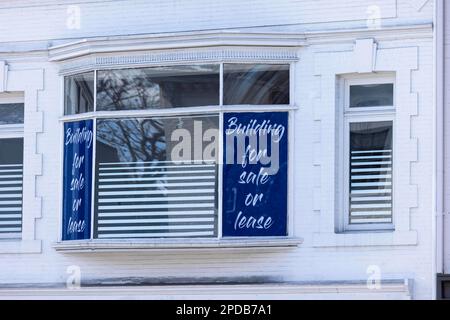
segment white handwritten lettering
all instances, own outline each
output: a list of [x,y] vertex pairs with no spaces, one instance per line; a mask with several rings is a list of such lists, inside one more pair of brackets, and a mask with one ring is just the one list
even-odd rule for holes
[[243,171],[240,175],[238,182],[240,184],[253,184],[257,186],[266,184],[269,180],[269,176],[267,172],[266,172],[262,167],[258,173]]
[[86,228],[86,224],[84,220],[76,220],[72,218],[74,217],[70,217],[69,219],[67,231],[68,234],[79,233],[84,232],[84,231]]
[[255,195],[252,194],[252,193],[248,193],[246,197],[245,202],[244,202],[246,206],[255,206],[260,202],[262,202],[262,197],[263,199],[264,194],[262,193]]
[[232,135],[236,134],[241,135],[266,135],[270,134],[276,136],[276,142],[281,141],[285,133],[285,127],[280,124],[271,124],[271,120],[264,120],[260,123],[258,123],[258,120],[252,119],[245,125],[241,123],[238,124],[238,117],[233,117],[228,120],[228,128],[226,131],[226,135]]
[[87,148],[90,148],[92,144],[93,138],[93,132],[85,127],[81,128],[77,128],[74,133],[73,131],[72,133],[72,128],[68,128],[66,131],[65,145],[74,144],[80,144],[85,143],[87,144]]
[[81,156],[79,156],[76,152],[74,155],[72,169],[72,175],[74,175],[76,171],[76,170],[80,169],[84,162],[85,155]]
[[77,177],[72,178],[70,186],[70,190],[73,191],[80,191],[84,188],[85,184],[85,180],[82,173],[79,173],[81,174]]
[[234,225],[234,230],[241,229],[263,229],[267,230],[267,229],[271,228],[274,222],[272,218],[271,217],[267,217],[261,216],[258,218],[256,218],[252,216],[247,217],[240,211],[236,218]]

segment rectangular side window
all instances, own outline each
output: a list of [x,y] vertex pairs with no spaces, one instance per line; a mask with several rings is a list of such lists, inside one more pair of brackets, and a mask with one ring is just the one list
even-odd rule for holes
[[339,187],[344,189],[340,200],[341,206],[338,231],[390,231],[395,229],[395,200],[394,196],[395,184],[395,107],[395,84],[393,76],[370,75],[365,78],[350,77],[345,80],[345,102],[343,108],[342,139],[343,147],[341,153],[342,172]]
[[79,74],[65,77],[64,81],[65,85],[64,93],[65,97],[64,101],[65,105],[65,115],[71,115],[85,113],[94,111],[94,72],[86,72],[88,73]]

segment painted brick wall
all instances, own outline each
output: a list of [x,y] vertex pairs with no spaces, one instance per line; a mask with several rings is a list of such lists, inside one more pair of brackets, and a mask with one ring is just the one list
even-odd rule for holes
[[[385,19],[382,23],[387,25],[416,20],[431,19],[431,7],[428,3],[423,9],[419,8],[426,0],[401,1],[389,0],[354,1],[338,2],[331,0],[282,0],[278,1],[262,0],[241,1],[237,0],[218,1],[198,0],[194,1],[182,0],[157,1],[135,0],[125,0],[93,1],[79,0],[47,1],[21,0],[19,1],[3,1],[0,5],[0,42],[13,42],[29,40],[42,40],[125,34],[154,33],[229,28],[280,25],[321,23],[330,22],[342,23],[365,26],[367,20],[379,17]],[[72,19],[79,14],[79,24]],[[337,26],[329,25],[329,29]]]
[[[294,191],[295,207],[295,234],[305,239],[299,248],[286,250],[272,249],[249,251],[170,252],[73,254],[56,252],[51,245],[58,240],[60,205],[59,192],[61,184],[59,177],[61,158],[59,133],[63,129],[59,121],[62,89],[57,65],[47,62],[45,55],[0,54],[0,60],[6,60],[13,70],[44,68],[44,90],[38,93],[38,109],[44,113],[44,130],[38,137],[37,151],[43,154],[42,175],[37,178],[37,196],[42,197],[42,219],[38,219],[36,225],[37,238],[43,240],[42,254],[0,254],[0,283],[66,283],[66,268],[71,265],[80,265],[83,280],[95,279],[145,277],[166,279],[176,277],[262,277],[292,281],[366,280],[367,268],[372,265],[379,266],[383,279],[414,278],[414,298],[430,298],[432,290],[431,258],[432,168],[433,123],[432,84],[433,55],[431,37],[407,40],[384,40],[379,42],[379,48],[418,48],[418,70],[412,71],[411,84],[413,91],[418,93],[418,115],[411,118],[411,136],[418,139],[418,160],[411,165],[411,182],[418,186],[418,204],[411,211],[411,229],[417,231],[419,238],[418,244],[410,246],[344,247],[318,248],[314,246],[314,233],[321,233],[319,217],[314,209],[313,190],[318,173],[314,168],[313,152],[316,132],[314,126],[314,105],[315,93],[320,84],[314,74],[314,62],[317,52],[339,52],[353,50],[353,42],[318,44],[299,49],[300,60],[295,66],[295,103],[300,107],[295,116],[296,187]],[[378,4],[382,10],[382,26],[432,22],[432,1],[421,7],[426,1],[389,0],[337,2],[328,0],[314,1],[276,1],[264,0],[245,2],[232,0],[224,2],[196,1],[77,1],[81,9],[81,29],[66,29],[67,6],[74,1],[42,1],[20,0],[16,1],[2,1],[0,7],[0,47],[5,50],[18,46],[31,48],[37,40],[48,41],[89,36],[184,31],[237,27],[252,27],[256,30],[270,30],[300,32],[314,29],[318,30],[348,28],[366,25],[367,7]],[[334,216],[334,212],[323,210],[320,215]],[[287,26],[269,26],[282,24],[295,24]],[[328,157],[323,149],[321,157]],[[13,45],[4,42],[18,42]]]

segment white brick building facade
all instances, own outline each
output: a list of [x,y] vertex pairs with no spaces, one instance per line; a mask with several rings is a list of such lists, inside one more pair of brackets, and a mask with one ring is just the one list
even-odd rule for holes
[[[359,299],[430,299],[435,297],[435,229],[433,217],[435,202],[435,175],[434,40],[433,35],[434,1],[416,0],[328,1],[271,1],[267,0],[214,2],[201,0],[191,1],[85,1],[19,0],[0,3],[0,99],[15,91],[22,95],[25,107],[23,135],[24,139],[22,240],[0,240],[0,297],[99,297],[178,298]],[[157,240],[123,242],[119,241],[66,243],[61,241],[62,191],[62,137],[64,117],[64,76],[96,69],[203,63],[205,62],[290,63],[290,105],[284,108],[290,112],[290,177],[288,189],[288,237],[281,239],[256,239],[182,242]],[[343,202],[342,183],[344,166],[341,161],[343,116],[344,82],[349,79],[366,79],[381,75],[391,76],[395,82],[394,145],[393,231],[367,230],[363,232],[347,232],[341,228]],[[82,289],[66,290],[66,281],[75,273],[70,266],[80,267]]]

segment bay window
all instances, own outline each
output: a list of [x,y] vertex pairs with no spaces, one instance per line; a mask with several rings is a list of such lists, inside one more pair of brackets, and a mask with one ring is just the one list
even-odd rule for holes
[[[288,237],[288,191],[288,149],[289,65],[263,64],[229,64],[184,65],[104,70],[99,70],[65,77],[64,162],[62,240],[174,238]],[[264,112],[249,105],[264,106]]]

